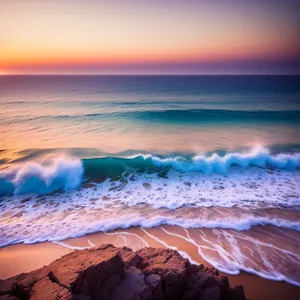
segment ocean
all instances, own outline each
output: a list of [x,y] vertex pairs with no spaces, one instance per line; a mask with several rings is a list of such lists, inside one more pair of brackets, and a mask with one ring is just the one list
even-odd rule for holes
[[[201,255],[214,266],[227,274],[237,274],[242,270],[275,280],[284,280],[300,287],[300,76],[64,76],[0,76],[0,247],[18,243],[57,242],[95,232],[107,232],[111,230],[139,226],[144,229],[166,225],[177,225],[186,231],[180,238],[198,246]],[[205,235],[205,230],[210,230],[210,239]],[[168,235],[176,234],[163,229]]]

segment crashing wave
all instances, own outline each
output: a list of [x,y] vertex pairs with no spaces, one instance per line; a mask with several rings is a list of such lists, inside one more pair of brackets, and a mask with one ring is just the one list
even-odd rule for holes
[[234,167],[246,169],[250,167],[269,168],[282,170],[293,171],[300,167],[300,153],[288,154],[282,154],[272,155],[266,148],[256,148],[251,151],[246,153],[241,153],[235,152],[222,155],[215,153],[211,155],[185,156],[168,157],[164,156],[148,155],[140,155],[129,157],[112,157],[108,156],[100,158],[84,159],[80,160],[69,157],[59,157],[48,164],[36,162],[28,162],[20,166],[0,172],[0,196],[6,195],[30,193],[45,194],[61,190],[66,191],[79,188],[85,178],[98,182],[108,179],[120,179],[124,173],[130,174],[139,173],[151,173],[159,175],[165,174],[171,170],[183,173],[196,172],[201,172],[207,174],[219,174],[230,175],[230,172]]

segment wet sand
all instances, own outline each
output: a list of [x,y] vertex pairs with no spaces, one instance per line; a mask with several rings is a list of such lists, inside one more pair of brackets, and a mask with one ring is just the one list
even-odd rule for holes
[[[193,262],[202,263],[208,267],[213,266],[202,256],[209,257],[217,257],[213,250],[207,247],[208,243],[205,239],[202,245],[202,253],[199,253],[199,249],[196,244],[191,243],[194,238],[196,229],[192,229],[188,230],[188,237],[186,232],[182,228],[170,226],[161,226],[163,227],[145,229],[136,227],[124,230],[120,229],[106,233],[100,233],[90,234],[80,238],[70,239],[57,243],[44,242],[32,245],[20,244],[10,246],[0,249],[0,278],[3,279],[16,275],[23,272],[28,272],[48,264],[58,258],[76,249],[82,249],[87,247],[98,246],[104,243],[111,243],[117,246],[122,246],[126,245],[134,250],[147,246],[158,247],[168,247],[179,250],[182,254],[190,258]],[[247,299],[258,300],[278,300],[287,299],[292,300],[300,299],[300,288],[289,283],[269,280],[241,271],[239,275],[228,275],[231,285],[243,284]],[[214,235],[211,230],[203,230],[203,234],[209,238],[212,243],[216,243]],[[259,235],[255,231],[251,236]],[[224,248],[230,247],[224,243]],[[218,242],[220,242],[220,236],[218,236]],[[231,231],[226,230],[226,234]],[[275,243],[279,243],[277,239]],[[293,245],[288,246],[293,248]]]

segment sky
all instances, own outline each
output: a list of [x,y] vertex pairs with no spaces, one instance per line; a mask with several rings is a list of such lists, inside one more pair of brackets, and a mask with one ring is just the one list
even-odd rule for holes
[[0,0],[0,74],[300,74],[300,1],[296,0],[205,0],[95,0]]

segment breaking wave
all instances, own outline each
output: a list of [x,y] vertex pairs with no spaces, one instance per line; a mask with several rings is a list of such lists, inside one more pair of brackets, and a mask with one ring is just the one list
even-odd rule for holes
[[42,194],[47,194],[58,190],[62,190],[66,191],[78,188],[81,184],[84,171],[83,166],[81,161],[77,159],[60,157],[48,164],[44,164],[35,162],[29,162],[19,167],[16,167],[7,171],[2,171],[0,174],[0,195],[33,193]]
[[149,154],[142,154],[129,157],[118,157],[108,156],[97,158],[81,159],[81,160],[68,157],[59,157],[49,162],[39,162],[31,161],[15,167],[0,172],[0,196],[16,194],[34,193],[41,194],[45,194],[61,190],[65,191],[79,188],[83,182],[87,180],[99,182],[104,181],[108,178],[114,180],[118,180],[123,176],[128,177],[132,174],[152,173],[162,177],[167,176],[168,172],[172,170],[182,173],[199,172],[206,174],[217,174],[228,175],[233,168],[242,168],[246,169],[253,167],[291,171],[297,170],[300,166],[300,153],[288,154],[280,154],[272,155],[266,148],[256,148],[249,152],[241,153],[235,152],[222,155],[215,153],[205,155],[191,156],[161,156]]

